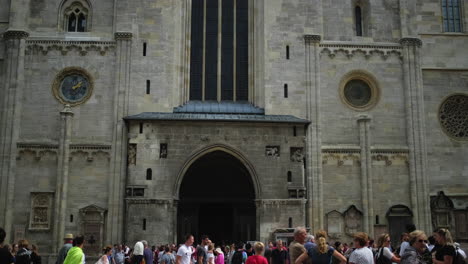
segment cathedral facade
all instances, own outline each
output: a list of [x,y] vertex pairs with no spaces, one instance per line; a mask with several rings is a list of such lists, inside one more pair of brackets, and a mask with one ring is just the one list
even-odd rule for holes
[[185,233],[208,234],[216,241],[258,240],[262,242],[287,235],[291,227],[306,226],[312,231],[324,228],[333,240],[350,241],[353,232],[364,231],[375,237],[386,231],[396,238],[411,223],[429,233],[436,227],[448,227],[457,241],[468,240],[468,55],[468,0],[377,0],[320,1],[314,0],[154,0],[133,1],[113,0],[0,0],[0,107],[1,111],[0,140],[0,224],[7,232],[8,243],[24,238],[38,244],[42,252],[54,254],[60,246],[65,233],[85,234],[85,252],[94,256],[106,244],[146,239],[152,244],[180,242]]

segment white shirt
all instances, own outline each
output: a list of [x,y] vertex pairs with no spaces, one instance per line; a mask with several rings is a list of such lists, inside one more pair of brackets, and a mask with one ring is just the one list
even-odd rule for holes
[[177,252],[177,256],[180,256],[181,258],[181,264],[191,264],[191,257],[193,252],[193,248],[184,244],[184,245],[181,246]]
[[[390,260],[392,259],[394,255],[390,250],[388,247],[384,247],[382,251],[383,252],[383,256],[387,257],[386,258]],[[380,248],[377,252],[376,256],[376,260],[380,255]]]
[[400,250],[399,255],[402,256],[403,256],[404,252],[409,245],[409,242],[405,241],[403,242],[402,242],[400,246]]
[[362,264],[373,264],[374,262],[373,254],[371,250],[369,248],[365,247],[361,248],[356,248],[351,254],[349,259],[349,263]]

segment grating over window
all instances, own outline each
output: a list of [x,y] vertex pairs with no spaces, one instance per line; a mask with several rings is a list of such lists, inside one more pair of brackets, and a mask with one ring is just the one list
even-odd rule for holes
[[468,140],[468,95],[460,94],[450,96],[444,100],[439,109],[439,118],[441,125],[446,133],[450,136],[456,139],[463,140]]
[[248,95],[248,6],[249,0],[192,0],[191,35],[190,68],[190,100],[237,101],[248,101]]
[[458,0],[442,0],[442,8],[443,24],[443,28],[444,32],[460,32],[462,31],[461,26],[460,5],[460,1]]

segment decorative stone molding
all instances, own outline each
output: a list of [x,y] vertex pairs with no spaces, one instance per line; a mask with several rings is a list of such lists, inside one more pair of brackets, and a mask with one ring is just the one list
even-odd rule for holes
[[360,158],[360,153],[358,152],[353,153],[349,152],[347,153],[325,152],[326,153],[322,153],[322,164],[325,165],[331,165],[333,159],[334,163],[335,161],[337,166],[354,166],[356,163],[356,167],[361,165]]
[[305,204],[307,200],[305,199],[260,199],[255,201],[257,207],[264,206],[285,206],[287,205],[292,206],[297,205],[303,205]]
[[361,55],[368,59],[374,56],[380,56],[384,60],[388,59],[389,57],[393,56],[401,60],[402,58],[401,49],[401,45],[387,44],[356,44],[334,43],[321,43],[320,46],[322,49],[320,54],[326,54],[332,59],[338,54],[342,54],[350,59],[356,55]]
[[319,43],[321,40],[321,36],[319,35],[304,35],[304,39],[306,44],[317,43]]
[[19,30],[9,30],[3,33],[3,37],[5,40],[12,39],[22,39],[27,38],[29,37],[29,33],[25,31]]
[[76,41],[54,40],[27,40],[26,54],[37,54],[42,53],[43,55],[47,55],[49,51],[55,50],[61,52],[62,55],[67,55],[69,51],[74,51],[79,52],[80,55],[85,56],[94,51],[98,53],[103,56],[108,52],[115,51],[116,45],[116,41]]
[[133,36],[134,35],[130,32],[116,32],[114,35],[114,37],[116,41],[119,40],[132,40]]
[[[344,148],[322,148],[322,165],[332,165],[336,164],[338,166],[354,166],[352,165],[360,166],[360,150],[355,147],[350,147]],[[383,166],[399,165],[403,165],[407,166],[409,161],[409,153],[407,149],[387,149],[380,148],[376,149],[372,149],[371,152],[372,165],[374,166],[385,165]]]
[[174,202],[174,200],[170,199],[154,199],[136,198],[125,198],[127,204],[149,204],[168,205],[172,205]]
[[[339,92],[341,100],[344,104],[354,110],[359,111],[365,111],[370,109],[374,107],[378,103],[380,96],[380,91],[379,84],[376,78],[370,73],[364,70],[352,70],[344,75],[341,80],[339,86]],[[368,100],[365,104],[359,105],[353,103],[352,100],[347,92],[347,87],[348,83],[354,81],[358,81],[367,86],[369,90],[370,95]],[[361,119],[366,121],[370,118],[366,116],[358,117],[359,122]]]
[[30,230],[50,230],[53,193],[51,192],[35,192],[31,194],[31,209],[29,225]]
[[401,46],[413,46],[420,47],[422,46],[422,42],[421,39],[417,38],[412,38],[408,37],[406,38],[401,38],[399,42]]
[[[52,144],[30,143],[17,143],[18,153],[17,160],[21,160],[21,157],[26,153],[32,153],[37,161],[40,161],[45,155],[49,154],[58,155],[58,145]],[[87,161],[93,161],[95,157],[101,153],[105,154],[110,161],[110,155],[111,145],[97,144],[72,144],[70,146],[71,154],[76,154],[80,152],[87,156]]]

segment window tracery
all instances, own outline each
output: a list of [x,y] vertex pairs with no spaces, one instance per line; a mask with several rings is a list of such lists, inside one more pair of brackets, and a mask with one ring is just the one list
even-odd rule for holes
[[455,94],[446,98],[442,103],[439,109],[439,120],[442,127],[445,132],[451,137],[458,140],[468,140],[468,95],[462,94]]
[[68,32],[86,32],[90,31],[91,5],[85,0],[79,0],[75,1],[63,1],[60,10],[60,18],[61,22],[59,23],[61,26],[63,31]]

